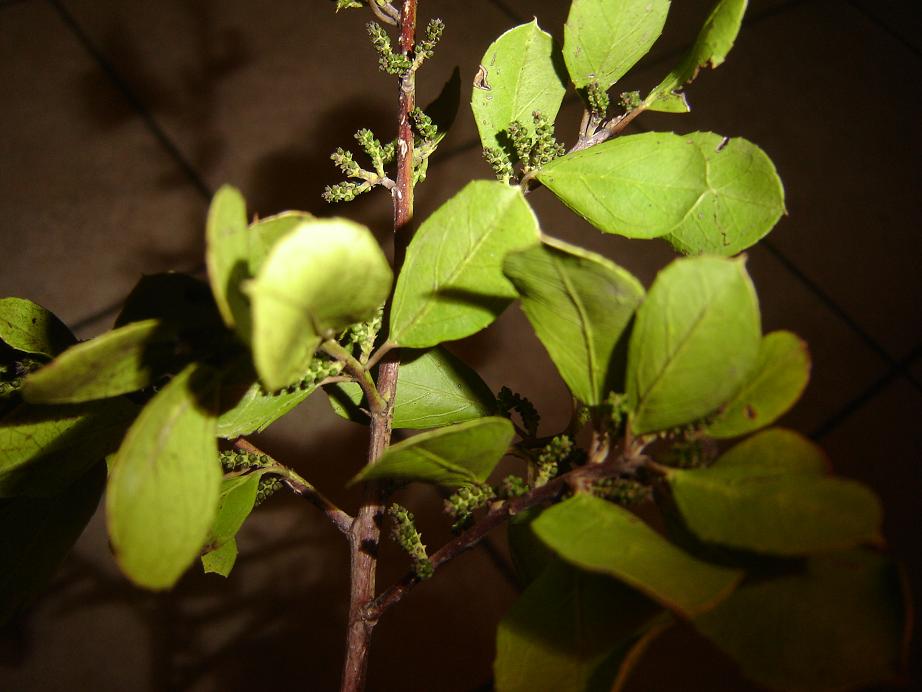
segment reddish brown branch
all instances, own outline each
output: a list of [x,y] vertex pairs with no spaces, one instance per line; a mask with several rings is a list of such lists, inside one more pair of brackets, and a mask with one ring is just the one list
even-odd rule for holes
[[[375,622],[366,617],[369,605],[375,597],[376,552],[380,539],[379,521],[383,513],[383,496],[377,484],[369,482],[365,489],[363,500],[350,533],[351,585],[346,653],[341,690],[345,692],[359,692],[365,688],[369,642]],[[399,275],[412,232],[414,169],[414,138],[410,114],[415,106],[415,73],[411,70],[399,82],[398,117],[397,170],[396,183],[392,190],[394,229],[394,261],[395,275]],[[377,388],[381,400],[371,407],[368,464],[376,463],[390,443],[393,405],[399,366],[399,350],[388,353],[381,361],[378,373]],[[406,55],[412,54],[415,42],[417,0],[404,0],[400,21],[399,48]]]
[[[434,570],[475,546],[490,532],[514,516],[533,507],[553,502],[569,489],[583,489],[594,481],[619,474],[623,468],[624,458],[620,457],[603,462],[584,465],[557,478],[523,496],[492,505],[486,514],[473,526],[443,546],[429,557]],[[385,611],[402,600],[405,595],[420,582],[412,571],[376,598],[367,608],[365,616],[371,622],[377,621]]]
[[[323,512],[334,526],[344,534],[348,534],[354,521],[353,517],[338,507],[309,483],[288,468],[275,462],[288,488],[297,495],[304,498]],[[232,443],[234,447],[242,451],[272,457],[241,436]]]

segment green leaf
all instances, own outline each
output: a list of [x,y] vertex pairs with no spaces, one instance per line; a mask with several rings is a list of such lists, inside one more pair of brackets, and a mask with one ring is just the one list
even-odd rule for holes
[[573,0],[564,29],[564,58],[573,83],[579,89],[595,81],[606,91],[634,66],[650,49],[662,31],[670,5],[669,0]]
[[0,420],[0,496],[8,497],[19,495],[45,497],[59,493],[116,449],[130,424],[138,412],[138,407],[126,399],[112,399],[79,406],[31,406],[23,403]]
[[804,572],[746,585],[714,610],[695,620],[695,625],[704,635],[737,661],[746,676],[769,689],[788,691],[856,689],[893,680],[902,672],[902,661],[908,642],[908,596],[901,587],[900,573],[887,558],[866,551],[853,551],[844,553],[810,557]]
[[53,357],[77,341],[69,329],[51,312],[35,303],[21,298],[10,297],[0,299],[0,340],[16,350],[31,354]]
[[632,416],[632,427],[638,435],[688,424],[705,416],[732,397],[756,366],[761,337],[760,317],[756,294],[742,260],[731,260],[713,257],[676,260],[659,274],[639,310],[629,344],[627,380],[628,405]]
[[299,384],[276,392],[267,392],[261,384],[256,382],[249,386],[234,406],[220,415],[217,422],[216,433],[218,437],[229,439],[265,430],[269,425],[285,415],[309,397],[317,389],[317,383],[304,382]]
[[221,485],[216,513],[210,532],[208,549],[213,550],[233,539],[253,509],[255,504],[261,474],[251,473],[242,476],[238,476],[224,479]]
[[214,573],[224,577],[228,577],[235,564],[238,553],[236,539],[232,538],[219,547],[202,555],[201,559],[204,573]]
[[714,8],[702,28],[691,50],[684,57],[681,63],[665,77],[661,83],[653,89],[644,101],[644,107],[649,110],[671,112],[686,112],[690,110],[683,93],[677,92],[695,79],[700,69],[706,67],[715,68],[722,64],[733,45],[740,29],[747,5],[747,0],[721,0]]
[[[492,415],[495,411],[495,397],[476,372],[445,349],[438,347],[425,351],[402,351],[393,411],[393,429],[430,429]],[[361,388],[356,382],[332,384],[326,388],[333,408],[340,416],[367,424],[367,416],[361,410],[363,395]]]
[[667,541],[630,512],[614,504],[587,494],[579,494],[543,512],[533,523],[533,529],[540,539],[565,560],[583,569],[610,575],[637,589],[662,605],[685,616],[705,611],[730,594],[742,575],[741,571],[715,566],[692,557]]
[[871,491],[857,482],[825,476],[820,467],[822,452],[810,442],[794,433],[781,430],[767,430],[739,444],[709,468],[692,470],[670,469],[668,481],[678,508],[689,529],[703,541],[764,553],[792,556],[850,548],[863,543],[880,542],[882,513],[879,501]]
[[[551,564],[519,597],[498,626],[494,675],[497,692],[530,692],[534,690],[553,690],[557,692],[583,692],[587,690],[612,690],[612,681],[620,667],[617,663],[628,663],[626,655],[660,609],[647,598],[607,577],[585,573],[557,561]],[[614,656],[618,658],[615,666],[606,660]]]
[[694,144],[701,152],[706,164],[706,189],[702,189],[700,197],[681,222],[672,229],[666,239],[684,254],[718,254],[728,256],[736,254],[754,244],[771,230],[785,211],[783,186],[771,160],[759,147],[742,138],[729,139],[710,132],[698,132],[685,136],[685,140]]
[[492,323],[517,294],[502,272],[502,260],[506,253],[534,244],[540,235],[537,220],[519,189],[493,181],[473,181],[445,203],[421,225],[409,246],[405,262],[396,285],[390,320],[390,339],[399,345],[412,348],[424,348],[471,335]]
[[487,417],[422,433],[389,447],[376,464],[364,468],[352,481],[390,479],[423,481],[449,487],[484,482],[507,451],[514,435],[513,426],[507,418]]
[[250,276],[256,276],[276,243],[291,232],[301,224],[314,218],[310,213],[299,211],[287,211],[279,214],[267,217],[254,222],[250,227],[248,237],[249,241],[248,266]]
[[706,431],[709,436],[716,438],[729,438],[744,435],[771,424],[791,408],[800,397],[809,379],[811,362],[807,344],[791,332],[777,331],[766,335],[761,342],[756,367],[743,386],[732,399],[722,406],[717,417],[708,424]]
[[567,385],[576,398],[588,405],[597,405],[606,399],[616,375],[612,370],[615,348],[644,295],[643,287],[631,274],[601,256],[546,237],[541,245],[507,255],[504,265],[504,272],[520,294],[522,309]]
[[105,465],[99,464],[59,495],[48,498],[32,498],[22,497],[0,500],[0,576],[0,623],[4,622],[44,588],[95,512],[104,488],[106,476]]
[[205,398],[215,389],[201,366],[191,365],[178,375],[147,404],[127,434],[113,463],[106,500],[109,534],[118,563],[127,576],[140,585],[152,589],[170,588],[200,553],[214,519],[222,476],[215,436],[215,417]]
[[638,135],[622,136],[558,158],[547,164],[537,174],[537,178],[570,208],[600,230],[633,238],[653,238],[667,234],[681,223],[708,190],[706,161],[702,150],[687,139],[671,133],[650,132]]
[[148,387],[160,376],[179,366],[185,358],[179,355],[177,327],[155,319],[131,323],[70,348],[41,369],[29,375],[23,383],[22,394],[28,402],[45,404],[62,403],[76,403],[118,396]]
[[[236,188],[226,185],[217,190],[209,209],[206,230],[206,262],[210,284],[219,310],[228,327],[233,327],[240,322],[248,327],[249,307],[245,296],[241,290],[241,284],[248,276],[248,263],[249,249],[246,207],[243,197]],[[249,334],[247,329],[243,336]]]
[[539,28],[536,20],[514,28],[501,35],[487,50],[482,59],[480,72],[472,94],[472,108],[484,148],[500,148],[512,153],[508,140],[500,136],[513,121],[518,121],[530,134],[534,135],[533,112],[539,111],[553,122],[560,108],[566,88],[559,52],[551,36]]
[[320,341],[335,335],[336,331],[369,318],[387,297],[391,286],[392,274],[388,262],[374,237],[366,227],[343,218],[306,221],[278,241],[248,290],[251,296],[254,327],[253,344],[255,366],[264,385],[271,391],[280,389],[297,380],[307,368]]

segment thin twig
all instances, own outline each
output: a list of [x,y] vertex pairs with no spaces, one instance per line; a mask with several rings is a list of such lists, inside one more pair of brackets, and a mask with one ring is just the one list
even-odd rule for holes
[[388,3],[384,6],[379,6],[375,0],[367,0],[369,6],[372,12],[378,19],[387,24],[394,25],[398,25],[399,15],[391,15],[385,10],[389,9],[396,13],[396,9]]
[[241,436],[232,443],[234,447],[242,451],[266,456],[272,460],[271,472],[283,477],[285,484],[291,489],[293,493],[304,498],[313,504],[324,513],[333,525],[341,532],[347,535],[351,529],[354,519],[353,517],[338,507],[311,484],[290,468],[279,463],[263,451]]
[[[475,546],[490,532],[514,516],[533,507],[553,502],[569,489],[583,489],[596,480],[616,476],[621,472],[621,457],[597,464],[586,464],[556,478],[521,497],[493,504],[485,515],[472,527],[443,546],[430,556],[430,560],[434,570]],[[405,577],[378,596],[367,608],[366,617],[371,622],[377,621],[387,610],[398,602],[420,582],[415,573],[410,571]]]
[[370,370],[390,351],[397,347],[397,346],[393,341],[387,341],[379,347],[369,358],[365,365],[366,369]]

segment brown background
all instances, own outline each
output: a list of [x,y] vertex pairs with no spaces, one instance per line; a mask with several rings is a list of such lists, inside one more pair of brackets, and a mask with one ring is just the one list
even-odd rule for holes
[[[367,12],[334,13],[328,0],[0,0],[0,295],[23,295],[52,309],[87,339],[109,327],[116,304],[143,273],[201,267],[204,213],[211,190],[228,181],[242,188],[252,211],[263,215],[290,208],[355,216],[386,238],[390,214],[389,197],[378,191],[345,208],[327,208],[318,195],[337,176],[327,155],[366,125],[384,137],[393,136],[394,91],[363,35]],[[810,342],[815,364],[811,387],[784,423],[810,434],[827,448],[838,471],[874,486],[887,505],[887,536],[918,586],[922,569],[917,544],[922,446],[922,322],[919,309],[920,127],[919,73],[922,26],[911,1],[753,0],[744,30],[726,65],[703,75],[690,91],[691,115],[646,115],[635,121],[640,129],[708,130],[750,138],[772,156],[786,185],[789,215],[748,257],[762,303],[765,329],[791,328]],[[120,577],[108,553],[103,516],[98,513],[47,595],[0,642],[0,688],[9,690],[334,689],[338,680],[346,597],[344,545],[310,507],[278,498],[259,510],[241,535],[239,564],[228,581],[191,572],[169,595],[142,594]],[[517,593],[507,574],[501,534],[492,545],[459,559],[384,619],[376,632],[371,671],[372,690],[474,690],[489,682],[495,624]],[[568,4],[562,0],[422,0],[421,17],[441,16],[448,25],[443,43],[418,80],[421,104],[434,97],[455,64],[461,67],[465,104],[480,56],[498,34],[533,15],[559,39]],[[318,394],[260,442],[350,508],[356,499],[341,488],[362,459],[363,433],[334,417]],[[552,431],[565,416],[563,386],[516,308],[484,333],[456,346],[495,390],[505,383],[536,401]],[[745,690],[731,665],[687,632],[679,631],[656,643],[632,682],[631,690]],[[666,244],[606,237],[576,219],[543,190],[531,196],[545,231],[603,252],[636,273],[647,284],[672,255]],[[487,177],[469,110],[463,105],[456,126],[431,163],[428,180],[418,189],[418,218],[423,218],[471,177]],[[711,0],[675,0],[665,35],[623,87],[646,89],[656,84],[694,37]],[[419,516],[431,547],[447,539],[435,494],[415,487],[402,498]],[[571,98],[562,110],[559,133],[572,144],[580,110]],[[402,557],[387,548],[381,578],[387,584],[406,568]]]

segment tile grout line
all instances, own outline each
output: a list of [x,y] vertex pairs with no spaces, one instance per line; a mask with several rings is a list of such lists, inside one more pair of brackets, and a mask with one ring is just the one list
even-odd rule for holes
[[[47,0],[62,22],[141,119],[146,128],[173,162],[178,165],[200,196],[206,201],[212,197],[212,191],[201,175],[167,134],[133,90],[126,79],[120,74],[98,46],[91,39],[60,0]],[[125,301],[121,299],[73,322],[71,326],[74,331],[79,331],[117,312]],[[194,274],[200,272],[204,265],[201,263],[187,272]],[[15,4],[26,0],[14,0]]]
[[862,392],[848,402],[840,409],[817,427],[810,435],[812,439],[819,440],[828,435],[880,394],[889,385],[901,377],[921,391],[919,382],[912,375],[909,370],[916,359],[922,356],[922,343],[920,343],[907,355],[898,361],[881,376]]
[[862,4],[855,3],[855,0],[849,0],[849,5],[882,31],[902,45],[917,57],[922,57],[922,51],[917,47],[913,45],[905,38],[892,29],[889,25],[869,10]]
[[118,71],[101,50],[91,39],[64,5],[62,0],[47,0],[62,21],[132,107],[142,119],[147,128],[168,155],[182,170],[201,196],[206,200],[211,198],[212,192],[200,174],[171,139],[132,89],[128,82]]

